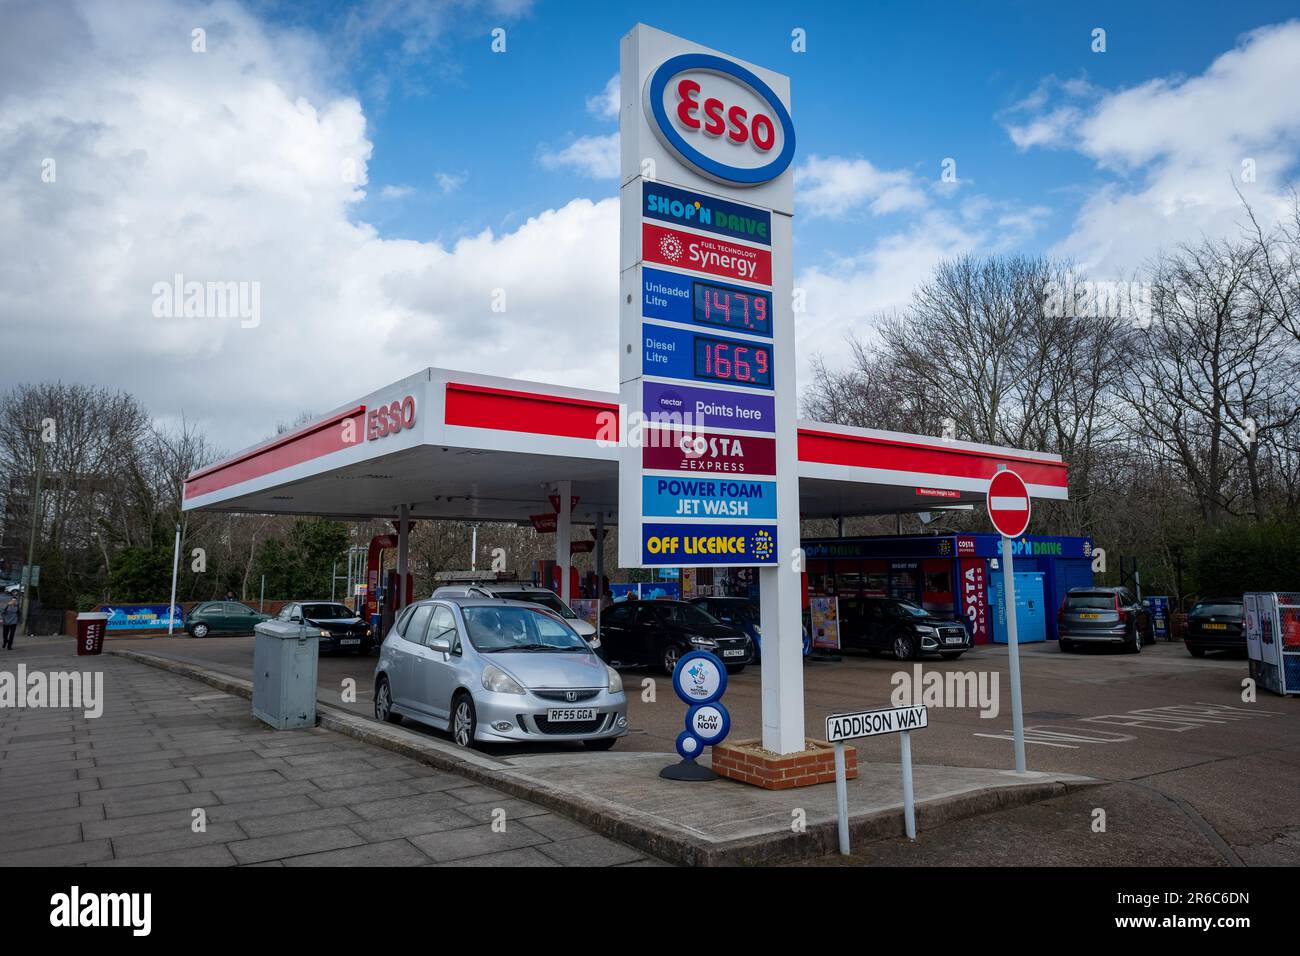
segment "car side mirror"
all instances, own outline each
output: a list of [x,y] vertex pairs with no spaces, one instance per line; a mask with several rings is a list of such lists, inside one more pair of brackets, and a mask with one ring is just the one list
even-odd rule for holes
[[290,617],[290,622],[293,623],[299,623],[299,624],[303,623],[303,619],[299,616],[295,615]]
[[438,638],[428,641],[428,647],[435,652],[447,653],[451,653],[451,644],[449,640]]

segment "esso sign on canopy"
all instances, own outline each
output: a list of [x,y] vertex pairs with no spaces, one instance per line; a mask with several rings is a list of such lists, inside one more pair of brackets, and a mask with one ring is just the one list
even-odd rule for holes
[[416,407],[414,397],[409,395],[401,399],[369,409],[366,418],[367,425],[366,434],[367,440],[374,440],[392,435],[413,427],[416,419]]
[[776,179],[788,168],[794,156],[795,136],[789,113],[774,91],[751,71],[730,60],[712,54],[690,53],[668,58],[650,75],[645,90],[645,107],[649,123],[658,138],[686,164],[710,179],[731,185],[754,186]]

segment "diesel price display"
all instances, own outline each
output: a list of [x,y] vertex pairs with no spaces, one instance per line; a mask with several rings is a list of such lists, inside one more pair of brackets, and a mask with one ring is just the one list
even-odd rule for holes
[[770,346],[755,344],[741,344],[735,341],[702,336],[694,336],[694,375],[697,379],[708,380],[768,388],[772,386],[771,351]]

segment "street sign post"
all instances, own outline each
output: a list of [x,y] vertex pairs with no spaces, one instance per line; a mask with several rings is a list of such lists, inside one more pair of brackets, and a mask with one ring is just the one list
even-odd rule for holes
[[839,843],[840,854],[848,856],[850,852],[847,800],[847,789],[844,742],[848,740],[896,733],[900,734],[900,757],[906,834],[911,841],[916,839],[915,813],[910,740],[910,731],[928,726],[928,710],[924,705],[832,715],[827,718],[825,739],[835,746],[836,788]]
[[1015,472],[1004,467],[991,479],[987,494],[987,507],[990,519],[1001,536],[1001,556],[1006,610],[1007,636],[1012,705],[1013,739],[1016,773],[1026,773],[1026,766],[1021,693],[1014,574],[1013,539],[1023,534],[1028,527],[1031,511],[1029,492],[1022,478]]

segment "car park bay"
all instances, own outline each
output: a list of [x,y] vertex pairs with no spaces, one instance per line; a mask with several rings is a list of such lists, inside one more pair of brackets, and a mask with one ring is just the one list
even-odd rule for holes
[[[1245,658],[1213,653],[1193,660],[1180,642],[1150,645],[1138,656],[1089,649],[1064,656],[1051,642],[1021,648],[1029,770],[1078,773],[1143,793],[1130,807],[1109,805],[1118,818],[1140,806],[1151,827],[1167,816],[1169,826],[1208,827],[1239,855],[1276,862],[1269,854],[1286,853],[1288,809],[1300,783],[1300,702],[1264,693],[1252,704],[1241,701]],[[918,673],[997,675],[998,716],[982,717],[979,707],[931,707],[927,732],[913,736],[914,760],[922,766],[1011,767],[1010,718],[1005,647],[981,645],[956,661],[899,662],[886,657],[847,655],[841,662],[810,662],[805,665],[807,725],[819,726],[827,715],[861,708],[864,702],[887,707],[902,675],[911,679]],[[669,754],[681,728],[682,710],[665,677],[652,667],[622,669],[628,704],[629,730],[609,756],[642,751]],[[111,645],[186,660],[237,676],[249,676],[252,638],[234,637],[202,642],[184,638],[113,641]],[[371,717],[370,679],[374,657],[322,657],[319,672],[319,699]],[[758,666],[730,677],[726,698],[737,737],[757,735],[761,706],[761,680]],[[860,760],[896,764],[897,744],[859,740]],[[608,755],[584,753],[579,745],[554,745],[541,751],[595,763]],[[490,755],[539,759],[537,747],[490,747]],[[356,680],[356,701],[341,704],[340,689],[348,678]],[[1264,751],[1271,753],[1269,774],[1258,773]],[[1057,836],[1044,832],[1039,839],[1048,846]],[[447,741],[445,733],[411,727]]]

